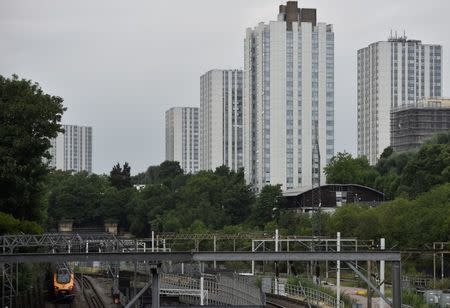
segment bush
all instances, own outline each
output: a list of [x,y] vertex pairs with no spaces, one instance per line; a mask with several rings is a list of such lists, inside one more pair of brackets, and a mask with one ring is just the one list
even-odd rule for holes
[[24,220],[22,221],[15,218],[12,215],[0,212],[0,234],[17,234],[21,233],[32,234],[39,234],[43,232],[43,228],[35,222]]

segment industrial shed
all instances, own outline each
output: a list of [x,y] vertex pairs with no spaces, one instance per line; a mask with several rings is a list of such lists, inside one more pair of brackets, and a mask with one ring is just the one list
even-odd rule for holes
[[383,193],[372,188],[357,184],[326,184],[316,188],[308,187],[285,191],[283,194],[287,201],[286,208],[295,209],[299,212],[308,212],[318,208],[319,202],[322,210],[330,212],[335,210],[335,208],[348,203],[360,203],[375,206],[386,200]]

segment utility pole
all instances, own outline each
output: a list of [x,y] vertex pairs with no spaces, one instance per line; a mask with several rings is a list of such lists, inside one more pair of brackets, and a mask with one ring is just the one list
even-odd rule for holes
[[[367,308],[372,308],[372,298],[370,285],[368,283],[367,288]],[[371,277],[371,261],[367,261],[367,272],[368,278],[370,281]]]
[[[384,296],[385,292],[385,282],[384,284],[385,278],[385,262],[386,261],[382,260],[380,262],[380,291]],[[385,250],[385,238],[381,238],[380,241],[380,248],[381,250]],[[380,301],[380,303],[379,308],[384,308],[385,306],[385,305],[384,301]]]
[[[321,235],[321,215],[320,211],[321,205],[321,193],[320,189],[321,181],[321,176],[320,151],[318,141],[318,120],[316,120],[314,124],[313,141],[314,142],[312,156],[312,167],[311,169],[312,173],[311,177],[312,181],[311,200],[311,206],[313,214],[312,219],[312,226],[313,236],[318,237]],[[311,261],[311,272],[315,283],[320,284],[320,264],[316,261]],[[312,249],[313,251],[317,249],[311,241]],[[320,245],[320,238],[319,237],[318,241]],[[321,250],[320,246],[318,250]]]
[[[336,287],[337,299],[337,308],[345,308],[340,306],[340,294],[341,290],[340,285],[340,261],[339,259],[336,263],[336,268],[337,266],[336,273],[336,283],[337,289]],[[336,251],[339,252],[341,251],[341,236],[340,232],[337,232],[336,243]]]

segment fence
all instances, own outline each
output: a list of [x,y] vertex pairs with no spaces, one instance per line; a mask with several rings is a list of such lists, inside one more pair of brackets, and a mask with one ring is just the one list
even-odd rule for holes
[[[175,289],[192,290],[194,294],[200,290],[199,296],[193,295],[180,295],[180,300],[187,303],[196,305],[200,304],[201,298],[201,291],[203,291],[204,300],[204,304],[209,305],[258,306],[263,306],[265,302],[264,297],[260,289],[237,276],[230,277],[224,276],[208,276],[202,279],[170,274],[161,274],[161,289]],[[203,280],[203,287],[200,285]]]
[[[250,281],[248,277],[241,276],[234,274],[230,276],[222,275],[202,275],[201,278],[198,271],[196,277],[166,273],[160,273],[160,286],[162,294],[166,293],[168,294],[179,295],[180,301],[190,304],[200,305],[203,297],[203,304],[208,305],[222,305],[245,306],[264,306],[265,302],[264,295],[254,282]],[[136,263],[136,269],[139,273],[148,274],[148,265],[140,262]],[[134,265],[130,263],[122,263],[120,268],[134,271]],[[189,268],[194,265],[190,265],[185,264],[187,272],[190,272]]]
[[[272,293],[277,293],[281,295],[297,299],[308,302],[309,304],[314,305],[321,307],[327,307],[332,308],[337,307],[336,297],[321,291],[317,289],[307,287],[303,287],[295,285],[278,283],[278,289],[273,291]],[[344,307],[344,303],[342,300],[340,303],[340,307]]]
[[406,289],[428,289],[432,287],[432,278],[428,277],[410,276],[402,276],[402,287]]

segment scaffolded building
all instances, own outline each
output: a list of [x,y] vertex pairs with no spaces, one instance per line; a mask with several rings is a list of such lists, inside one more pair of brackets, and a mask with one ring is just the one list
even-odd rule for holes
[[394,151],[398,152],[402,152],[418,148],[428,139],[437,133],[450,131],[450,99],[436,98],[426,98],[418,101],[414,104],[399,107],[391,110],[391,145]]

